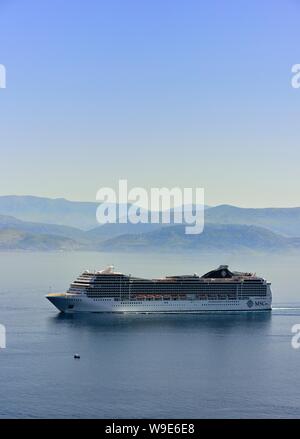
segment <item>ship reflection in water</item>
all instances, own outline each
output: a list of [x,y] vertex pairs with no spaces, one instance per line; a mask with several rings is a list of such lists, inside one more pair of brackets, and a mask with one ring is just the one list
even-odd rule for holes
[[256,328],[265,326],[270,324],[272,317],[272,312],[268,311],[254,312],[198,313],[181,314],[161,313],[157,314],[151,313],[78,313],[71,314],[59,313],[49,319],[54,323],[68,326],[75,329],[86,328],[92,328],[102,330],[113,328],[114,331],[122,331],[129,332],[141,329],[148,329],[173,330],[177,328],[182,332],[189,329],[198,331],[202,329],[221,330],[220,335],[224,335],[232,329],[237,327],[253,329],[254,324]]

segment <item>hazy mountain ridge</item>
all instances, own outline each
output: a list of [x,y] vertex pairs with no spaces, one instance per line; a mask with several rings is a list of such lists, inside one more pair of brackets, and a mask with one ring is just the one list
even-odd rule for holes
[[[95,240],[102,240],[109,237],[114,237],[126,233],[142,233],[158,229],[160,225],[152,224],[107,224],[101,227],[96,220],[96,210],[100,203],[94,202],[87,202],[71,201],[61,198],[54,199],[31,196],[0,196],[0,215],[12,216],[21,220],[29,222],[40,223],[65,226],[83,230],[94,230],[89,233]],[[206,223],[252,225],[264,227],[274,232],[288,236],[300,236],[300,207],[288,208],[244,208],[227,205],[205,208],[205,219]],[[72,238],[72,234],[67,234]]]
[[87,230],[97,226],[98,224],[96,220],[96,211],[98,204],[93,202],[85,202],[71,201],[61,198],[54,199],[34,196],[16,196],[0,196],[0,214],[4,215],[13,216],[24,221],[44,223],[69,226],[70,227],[75,227],[80,229]]
[[115,237],[127,234],[130,235],[134,234],[147,233],[161,228],[170,226],[170,224],[163,225],[161,224],[141,223],[135,224],[128,223],[122,224],[110,224],[108,223],[104,225],[99,226],[91,230],[86,232],[86,234],[90,239],[94,239],[100,242],[106,239],[115,238]]
[[300,207],[288,208],[242,208],[229,205],[219,205],[205,211],[205,219],[208,223],[254,225],[270,229],[274,232],[288,236],[300,236]]
[[179,250],[218,250],[231,249],[278,250],[300,248],[300,238],[291,238],[280,235],[262,227],[230,224],[206,224],[203,233],[198,235],[185,235],[185,225],[162,227],[143,233],[131,233],[123,234],[111,238],[102,236],[102,239],[90,232],[84,232],[70,227],[24,222],[8,216],[0,216],[0,249],[5,250],[13,249],[48,250],[64,249],[69,250],[96,250],[100,251],[115,250],[166,250],[170,251]]
[[[95,219],[97,203],[85,203],[69,201],[61,199],[52,200],[38,197],[24,197],[8,196],[0,198],[0,249],[40,249],[47,250],[60,249],[103,250],[132,250],[163,249],[171,251],[176,250],[203,250],[232,248],[233,249],[260,249],[269,250],[298,248],[300,232],[300,208],[282,208],[248,209],[225,205],[205,209],[205,228],[204,233],[197,235],[185,235],[183,225],[141,223],[107,224],[86,230],[66,225],[51,224],[48,215],[50,209],[50,218],[55,218],[59,221],[89,223],[91,216]],[[44,206],[49,206],[39,214],[49,221],[25,221],[10,215],[2,213],[2,209],[9,211],[17,211],[28,217],[35,217],[37,212]]]
[[237,250],[241,249],[269,251],[278,250],[300,249],[300,238],[291,238],[282,236],[261,227],[230,224],[221,225],[213,224],[206,224],[203,234],[195,235],[189,235],[185,234],[185,227],[180,225],[164,228],[144,234],[130,235],[124,235],[104,241],[98,248],[102,250],[153,250],[167,250],[171,251],[180,250],[197,250],[201,251],[220,250]]
[[72,227],[60,225],[34,222],[23,221],[11,216],[3,215],[0,214],[0,230],[10,229],[14,229],[20,231],[27,232],[35,234],[42,234],[55,235],[73,239],[86,241],[86,237],[85,232],[79,229]]
[[15,229],[6,229],[4,230],[0,230],[0,250],[28,250],[41,251],[62,250],[67,251],[74,250],[78,250],[82,249],[82,245],[79,243],[69,238],[64,237],[55,235],[39,234],[30,233],[30,232],[19,231]]

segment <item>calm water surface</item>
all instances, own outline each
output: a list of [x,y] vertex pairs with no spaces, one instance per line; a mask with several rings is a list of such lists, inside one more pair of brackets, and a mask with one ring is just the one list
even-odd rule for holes
[[[291,348],[291,327],[300,321],[300,300],[298,275],[299,257],[277,255],[227,256],[213,255],[197,257],[190,255],[150,255],[87,253],[0,253],[0,322],[7,328],[7,348],[0,351],[0,417],[32,418],[49,417],[113,418],[136,417],[223,417],[300,417],[300,351]],[[137,275],[154,276],[169,274],[202,273],[222,263],[229,263],[233,269],[255,271],[273,281],[274,309],[272,313],[252,313],[221,315],[107,315],[96,314],[67,316],[59,314],[44,297],[49,291],[64,291],[74,277],[87,268],[100,268],[113,262],[121,271]],[[80,353],[81,360],[73,360],[74,353]]]

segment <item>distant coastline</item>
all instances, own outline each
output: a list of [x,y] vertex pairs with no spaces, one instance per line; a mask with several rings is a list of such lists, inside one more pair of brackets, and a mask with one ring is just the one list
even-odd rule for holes
[[1,196],[0,201],[0,251],[151,251],[161,251],[165,252],[180,251],[212,252],[217,251],[287,251],[300,249],[300,208],[243,208],[226,205],[207,208],[205,212],[205,224],[204,233],[197,235],[184,235],[183,225],[167,224],[109,224],[101,225],[97,224],[95,214],[98,203],[88,203],[29,196]]

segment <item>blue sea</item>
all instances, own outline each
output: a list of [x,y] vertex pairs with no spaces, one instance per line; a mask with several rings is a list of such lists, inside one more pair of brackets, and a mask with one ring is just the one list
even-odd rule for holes
[[[7,334],[6,349],[0,349],[0,418],[252,418],[298,418],[300,414],[300,349],[294,349],[291,344],[293,325],[300,324],[299,255],[193,255],[86,253],[0,253],[0,323],[5,325]],[[203,273],[221,264],[229,264],[231,269],[255,271],[273,282],[274,307],[273,312],[207,315],[105,315],[97,314],[66,316],[59,313],[44,297],[50,291],[64,291],[72,280],[84,269],[99,269],[113,262],[119,271],[144,276],[158,276],[169,274]],[[81,355],[79,360],[74,359],[75,352]]]

